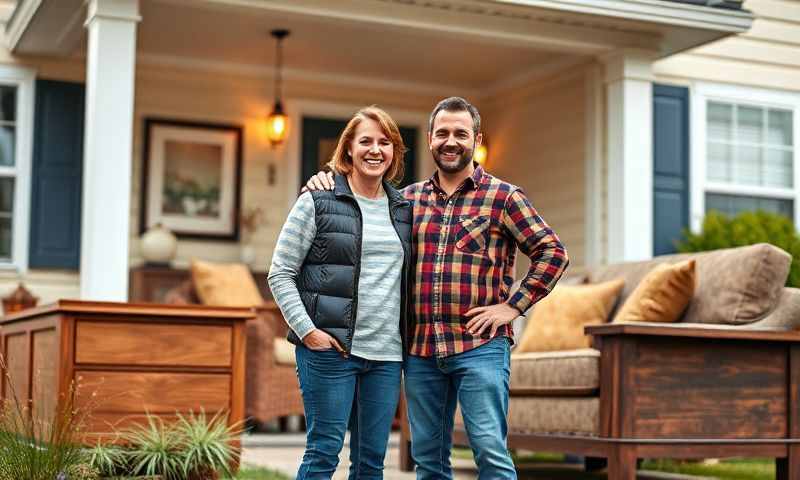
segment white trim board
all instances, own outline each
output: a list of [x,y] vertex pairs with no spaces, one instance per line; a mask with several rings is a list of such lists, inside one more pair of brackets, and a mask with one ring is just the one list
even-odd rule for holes
[[[797,142],[800,137],[800,93],[794,93],[734,85],[703,82],[695,82],[692,86],[690,104],[690,229],[695,232],[700,231],[705,213],[705,194],[708,186],[715,192],[779,198],[790,198],[794,200],[794,221],[796,226],[800,226],[800,149]],[[793,142],[794,152],[793,175],[793,195],[787,195],[786,189],[779,189],[715,184],[706,180],[706,142],[707,138],[706,107],[708,100],[718,100],[725,102],[751,104],[755,106],[781,108],[793,111]]]

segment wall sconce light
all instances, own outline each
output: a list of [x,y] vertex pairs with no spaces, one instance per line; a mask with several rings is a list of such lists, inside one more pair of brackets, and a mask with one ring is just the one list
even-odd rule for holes
[[485,168],[488,158],[488,151],[487,138],[484,133],[481,144],[476,149],[474,153],[473,158],[477,163]]
[[267,136],[270,142],[273,147],[282,143],[286,138],[288,131],[288,117],[284,111],[281,98],[282,76],[282,40],[290,34],[289,30],[283,29],[271,30],[271,34],[276,40],[276,56],[275,79],[275,100],[272,111],[267,118]]

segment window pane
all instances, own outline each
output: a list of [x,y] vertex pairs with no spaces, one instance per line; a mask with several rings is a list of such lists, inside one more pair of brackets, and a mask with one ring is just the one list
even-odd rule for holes
[[0,215],[5,214],[10,216],[13,211],[14,187],[14,178],[5,177],[0,179]]
[[16,121],[16,87],[8,86],[0,86],[0,120],[5,121]]
[[706,212],[715,210],[732,216],[744,211],[762,210],[783,215],[793,220],[793,200],[777,199],[721,194],[706,193]]
[[775,145],[793,146],[792,119],[792,112],[783,110],[774,110],[770,109],[768,113],[768,143]]
[[10,218],[6,218],[0,217],[0,259],[9,260],[11,259],[11,225],[12,223]]
[[742,106],[737,106],[737,140],[742,142],[759,143],[763,141],[762,135],[763,131],[763,109],[754,107]]
[[5,126],[0,128],[0,166],[12,166],[15,164],[14,157],[15,133],[15,128]]
[[707,178],[712,181],[731,182],[731,166],[733,162],[732,157],[732,147],[730,144],[713,141],[709,141],[707,147],[708,162],[707,163]]
[[740,185],[761,185],[761,147],[739,146],[737,150],[736,160],[732,169],[732,175],[733,183]]
[[789,150],[768,148],[766,154],[764,169],[764,180],[763,185],[770,187],[778,187],[793,188],[793,152]]
[[709,102],[707,108],[708,130],[708,139],[729,141],[732,139],[733,122],[732,120],[733,114],[733,109],[732,105],[724,104],[716,102]]

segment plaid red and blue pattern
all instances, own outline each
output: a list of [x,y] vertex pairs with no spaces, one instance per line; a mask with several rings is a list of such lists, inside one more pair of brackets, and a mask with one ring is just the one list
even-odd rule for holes
[[[492,340],[489,329],[479,336],[470,335],[465,326],[469,319],[464,314],[472,308],[506,302],[522,313],[550,292],[568,264],[567,253],[557,236],[539,215],[519,188],[495,178],[477,166],[474,172],[450,197],[440,188],[436,174],[428,180],[408,186],[403,193],[414,204],[413,248],[413,260],[416,266],[412,296],[414,315],[410,355],[443,357],[468,351]],[[531,259],[531,266],[519,289],[510,295],[516,248]],[[510,324],[497,329],[495,336],[514,337]]]

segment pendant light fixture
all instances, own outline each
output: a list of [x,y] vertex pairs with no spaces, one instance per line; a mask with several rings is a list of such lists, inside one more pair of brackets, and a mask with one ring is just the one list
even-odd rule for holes
[[283,29],[275,29],[270,32],[272,37],[276,38],[276,49],[275,86],[274,88],[275,98],[273,109],[267,119],[267,136],[272,146],[276,146],[282,143],[285,139],[287,135],[288,125],[288,118],[284,111],[281,97],[282,93],[281,89],[282,85],[282,40],[290,34],[289,30]]

